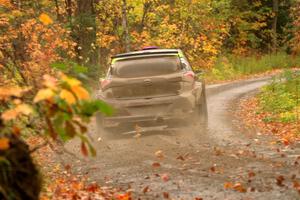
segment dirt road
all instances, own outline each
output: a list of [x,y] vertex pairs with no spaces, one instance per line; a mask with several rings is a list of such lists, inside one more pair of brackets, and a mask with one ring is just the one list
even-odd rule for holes
[[[237,108],[237,103],[240,99],[252,94],[260,87],[267,83],[266,79],[237,82],[232,84],[207,86],[209,120],[207,128],[196,126],[186,127],[177,131],[149,133],[137,138],[130,137],[107,140],[100,140],[101,134],[96,131],[92,124],[90,134],[94,138],[98,156],[94,159],[73,161],[75,172],[87,174],[91,179],[103,184],[132,190],[135,197],[142,199],[163,199],[168,197],[174,199],[193,199],[197,198],[210,199],[299,199],[300,195],[293,187],[294,182],[300,180],[300,146],[295,145],[288,148],[271,142],[277,140],[270,136],[265,136],[252,129],[245,129],[238,119],[233,116]],[[80,151],[75,141],[66,145],[67,149],[74,152]],[[159,150],[163,153],[157,152]]]

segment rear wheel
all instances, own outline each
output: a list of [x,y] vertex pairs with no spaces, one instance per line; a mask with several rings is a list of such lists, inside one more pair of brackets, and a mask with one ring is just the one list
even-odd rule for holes
[[198,114],[198,118],[201,124],[207,124],[208,116],[207,112],[207,108],[206,97],[205,92],[202,92],[200,100],[200,104],[196,107],[198,107],[197,109]]
[[96,129],[98,137],[100,137],[105,140],[108,140],[117,138],[121,138],[121,134],[122,128],[120,127],[105,127],[103,124],[103,118],[104,118],[103,114],[98,112],[96,115]]
[[99,111],[96,115],[96,126],[97,136],[102,137],[100,138],[104,139],[108,138],[109,134],[109,129],[108,131],[105,127],[104,129],[103,122],[103,117],[102,113],[99,113]]
[[206,97],[205,88],[205,84],[206,83],[202,82],[202,89],[200,99],[198,101],[196,105],[195,111],[195,115],[196,123],[201,125],[202,124],[206,125],[207,123],[207,108]]

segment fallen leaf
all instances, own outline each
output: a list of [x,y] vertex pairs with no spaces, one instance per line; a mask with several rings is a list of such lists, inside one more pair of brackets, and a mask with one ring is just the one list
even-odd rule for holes
[[96,183],[92,183],[88,185],[86,189],[88,192],[94,193],[100,189],[98,184]]
[[223,151],[222,153],[222,150],[221,150],[216,147],[214,147],[214,151],[216,156],[218,156],[222,155]]
[[236,183],[233,187],[233,189],[242,193],[245,193],[247,190],[243,187],[241,183]]
[[229,189],[233,187],[233,184],[230,182],[226,182],[225,184],[224,182],[224,187],[225,189]]
[[286,146],[290,145],[290,141],[286,138],[282,138],[281,141],[285,146]]
[[162,151],[160,150],[159,150],[155,152],[155,156],[162,159],[163,157],[164,159],[164,155]]
[[146,192],[150,191],[149,186],[145,186],[147,187],[144,187],[142,191],[144,193],[148,193]]
[[161,177],[161,179],[165,182],[169,181],[170,178],[169,177],[167,174],[162,174]]
[[153,164],[152,162],[152,167],[160,167],[161,166],[160,163],[156,162],[154,162]]
[[126,194],[118,194],[116,198],[118,199],[116,200],[130,200],[131,198],[129,193],[124,193]]
[[250,178],[255,176],[256,174],[252,171],[251,170],[248,174],[249,179]]
[[69,171],[71,169],[71,165],[67,164],[64,166],[65,170]]
[[184,161],[185,160],[183,156],[181,155],[176,158],[176,159]]
[[284,186],[283,182],[285,179],[281,174],[280,176],[276,177],[276,184],[281,187]]
[[163,196],[165,199],[169,199],[170,196],[168,192],[163,192]]
[[298,192],[300,195],[300,183],[299,183],[296,181],[294,181],[293,184],[293,186]]

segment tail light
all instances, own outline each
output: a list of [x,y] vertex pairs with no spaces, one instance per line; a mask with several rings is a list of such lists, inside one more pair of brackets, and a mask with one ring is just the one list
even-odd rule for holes
[[190,71],[189,71],[185,73],[184,72],[184,76],[188,78],[190,78],[194,80],[195,80],[195,76],[194,72]]
[[108,85],[112,82],[111,81],[110,79],[104,79],[100,80],[100,86],[102,90]]
[[183,76],[184,77],[188,80],[187,81],[185,84],[188,84],[189,86],[188,82],[190,82],[191,83],[192,81],[192,85],[191,85],[194,90],[195,86],[195,73],[192,71],[188,71],[184,73]]

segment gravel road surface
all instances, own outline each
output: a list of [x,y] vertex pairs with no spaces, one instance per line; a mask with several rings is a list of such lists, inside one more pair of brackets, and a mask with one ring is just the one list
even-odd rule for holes
[[[108,139],[98,132],[94,123],[90,124],[90,135],[93,139],[97,152],[97,158],[72,159],[73,169],[76,173],[85,174],[92,180],[97,182],[101,185],[107,185],[122,188],[124,191],[128,189],[133,192],[134,199],[182,199],[186,200],[193,199],[225,199],[229,200],[242,199],[248,200],[253,199],[300,199],[300,194],[292,187],[295,181],[300,182],[300,144],[287,147],[275,143],[276,138],[261,134],[253,128],[244,128],[240,119],[236,118],[234,114],[238,109],[239,100],[255,94],[259,88],[267,83],[268,78],[263,78],[224,84],[207,86],[207,96],[209,119],[207,127],[193,125],[181,128],[177,131],[161,132],[151,132],[143,134],[137,138],[131,136],[125,137],[115,137]],[[65,145],[67,150],[80,154],[78,141],[73,141]]]

